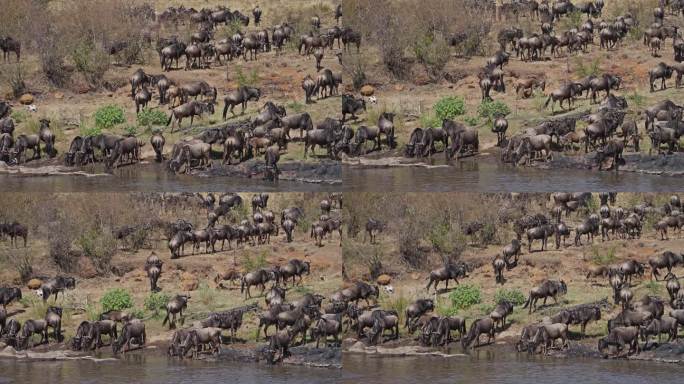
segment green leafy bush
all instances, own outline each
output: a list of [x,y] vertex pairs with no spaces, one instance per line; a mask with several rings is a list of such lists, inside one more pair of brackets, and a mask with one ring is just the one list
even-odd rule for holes
[[434,78],[439,76],[450,58],[450,52],[448,42],[444,39],[440,39],[428,34],[414,42],[414,52],[419,63],[423,65],[430,77]]
[[510,109],[504,102],[500,101],[483,101],[478,107],[478,114],[480,117],[488,119],[489,121],[493,120],[497,116],[506,116],[511,113]]
[[440,99],[434,106],[434,110],[436,115],[440,122],[445,119],[453,119],[464,114],[465,114],[465,102],[463,98],[454,96],[451,96]]
[[103,313],[112,310],[122,310],[134,307],[133,306],[133,301],[132,297],[130,293],[124,289],[120,288],[115,288],[109,290],[104,294],[100,300]]
[[137,121],[138,125],[143,126],[157,126],[166,125],[168,117],[162,110],[158,109],[143,108],[137,116]]
[[99,229],[91,229],[84,232],[82,232],[76,240],[77,245],[81,248],[83,255],[89,258],[100,272],[107,270],[110,264],[111,259],[116,251],[117,245],[116,240],[110,232],[98,230]]
[[95,114],[95,126],[100,129],[108,129],[125,122],[125,117],[124,110],[120,107],[116,105],[108,105],[98,109]]
[[479,118],[475,116],[468,116],[464,118],[465,123],[469,125],[470,126],[477,126],[479,123]]
[[171,298],[168,294],[157,292],[153,292],[145,299],[144,304],[144,309],[157,313],[161,310],[165,308],[166,305]]
[[455,309],[466,309],[474,305],[481,303],[481,293],[480,288],[474,285],[468,284],[461,284],[454,289],[449,295],[449,300],[451,303],[451,307]]
[[520,290],[514,289],[499,289],[495,294],[494,299],[497,304],[505,300],[506,300],[512,303],[517,306],[523,304],[526,300],[525,296]]

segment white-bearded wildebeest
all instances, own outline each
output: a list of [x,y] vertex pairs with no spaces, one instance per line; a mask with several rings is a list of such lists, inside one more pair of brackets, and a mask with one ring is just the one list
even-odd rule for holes
[[568,348],[568,328],[567,324],[561,323],[556,323],[554,324],[541,324],[538,328],[529,345],[529,352],[535,352],[539,345],[541,344],[541,350],[542,354],[547,355],[549,347],[554,348],[556,339],[561,339],[563,343],[560,348]]
[[11,302],[21,300],[22,296],[21,289],[18,287],[0,287],[0,303],[3,307],[3,309],[6,309],[6,306],[10,304]]
[[672,275],[667,281],[666,286],[666,288],[670,297],[670,303],[673,307],[674,306],[675,300],[681,288],[681,286],[676,276]]
[[438,286],[441,281],[445,281],[446,285],[446,289],[448,290],[448,284],[449,280],[453,279],[458,286],[458,278],[463,278],[467,277],[467,267],[464,263],[455,264],[451,263],[447,263],[444,267],[431,271],[428,277],[429,282],[427,286],[425,287],[428,292],[433,283],[436,293],[438,290]]
[[270,281],[277,281],[278,277],[273,270],[269,270],[263,268],[256,271],[246,273],[241,280],[241,293],[245,293],[247,298],[251,298],[250,287],[253,286],[261,286],[261,294],[262,296],[266,288],[265,284]]
[[657,66],[649,70],[649,79],[650,93],[655,91],[654,85],[657,80],[661,80],[661,85],[660,90],[664,90],[667,88],[666,84],[666,80],[671,78],[674,72],[674,68],[670,66],[663,62],[660,62]]
[[258,102],[261,96],[261,92],[259,88],[243,86],[236,89],[238,90],[233,91],[224,97],[224,102],[225,104],[222,116],[225,121],[228,110],[235,116],[235,114],[233,110],[236,105],[241,105],[242,111],[241,113],[244,114],[248,101],[254,100]]
[[322,317],[316,321],[316,322],[312,327],[310,333],[311,340],[316,340],[316,348],[318,348],[320,343],[322,337],[326,345],[328,336],[333,336],[333,340],[334,344],[339,344],[339,336],[342,332],[342,318],[341,314],[337,314],[330,318]]
[[568,83],[563,85],[558,89],[554,91],[549,95],[544,107],[547,108],[551,102],[552,114],[553,112],[555,103],[559,100],[561,109],[565,110],[563,107],[563,103],[566,99],[568,102],[568,108],[574,107],[574,101],[576,97],[581,94],[582,85],[578,83]]
[[303,282],[303,274],[310,275],[310,262],[297,259],[290,259],[286,265],[280,268],[280,276],[284,284],[287,285],[288,278],[292,277],[292,281],[293,287],[296,283],[296,278],[299,277],[300,286]]
[[651,269],[651,279],[655,279],[657,281],[660,274],[658,270],[663,268],[667,269],[668,273],[665,278],[672,276],[672,268],[676,266],[684,263],[684,255],[669,251],[666,251],[661,254],[650,257],[648,262]]
[[191,231],[182,230],[177,232],[173,236],[169,241],[168,246],[171,253],[171,259],[175,259],[183,255],[184,249],[184,244],[192,240],[192,235]]
[[418,299],[407,307],[405,311],[405,321],[404,328],[408,329],[410,333],[415,332],[416,328],[415,324],[418,319],[425,314],[430,311],[434,311],[434,301],[431,299]]
[[480,346],[480,335],[486,334],[488,338],[487,343],[494,342],[495,340],[495,333],[496,329],[494,320],[489,317],[474,320],[469,331],[466,335],[461,337],[461,344],[464,349],[467,349],[472,343],[474,341],[476,342],[475,346],[478,347]]
[[532,244],[534,240],[541,240],[542,244],[541,252],[546,249],[547,242],[549,237],[553,236],[555,232],[555,226],[551,224],[546,224],[548,225],[544,225],[528,229],[526,233],[528,242],[528,252],[532,253]]
[[151,292],[156,292],[160,290],[158,286],[157,287],[157,282],[160,276],[162,271],[163,261],[158,257],[156,253],[152,252],[152,253],[146,260],[145,264],[144,269],[150,281],[150,286]]
[[72,290],[75,289],[76,283],[73,277],[58,276],[54,278],[49,280],[41,285],[37,292],[40,298],[41,297],[45,303],[51,295],[54,295],[56,303],[58,293],[62,292],[64,296],[64,290],[68,289]]
[[184,322],[183,311],[187,306],[187,302],[191,297],[188,295],[177,295],[166,304],[166,316],[163,321],[162,325],[166,325],[167,322],[169,322],[169,328],[172,329],[176,327],[176,319],[177,313],[181,318],[181,326]]
[[546,305],[546,302],[549,297],[553,298],[555,303],[558,303],[557,296],[567,294],[567,284],[562,280],[559,281],[555,280],[544,280],[540,286],[534,288],[530,291],[528,299],[522,308],[529,308],[528,313],[531,313],[532,311],[537,309],[536,304],[538,300],[543,298],[543,305]]
[[356,98],[352,95],[348,94],[344,94],[342,97],[342,123],[346,122],[346,115],[351,114],[353,119],[357,118],[356,114],[366,111],[366,101],[362,98]]
[[629,326],[624,327],[616,327],[609,332],[609,335],[598,340],[598,351],[606,357],[609,355],[604,351],[610,346],[616,347],[618,357],[626,345],[629,345],[629,349],[626,354],[627,355],[634,353],[639,353],[640,349],[638,342],[639,334],[639,327]]
[[172,124],[174,117],[177,122],[179,130],[182,125],[182,119],[188,117],[191,119],[190,128],[194,121],[194,116],[197,116],[201,118],[202,114],[207,113],[211,115],[215,112],[214,104],[212,103],[199,102],[194,100],[183,104],[173,109],[167,122],[167,126],[171,126],[171,132],[173,132],[173,126]]
[[376,242],[377,237],[377,233],[382,233],[386,228],[386,224],[379,220],[373,218],[369,218],[365,225],[364,240],[364,244],[367,236],[370,237],[370,243],[373,244]]
[[21,52],[21,43],[17,40],[11,37],[7,36],[7,37],[0,38],[0,48],[3,52],[3,61],[9,61],[11,52],[15,53],[17,62],[21,61],[20,60]]
[[157,162],[161,162],[164,160],[163,153],[163,148],[165,144],[165,138],[161,132],[157,132],[150,137],[150,143],[155,153],[155,159]]
[[131,349],[131,344],[134,340],[138,347],[141,348],[145,345],[146,337],[145,324],[140,320],[132,320],[125,324],[122,329],[121,334],[117,340],[112,343],[112,349],[114,354],[117,354],[121,350],[124,354]]

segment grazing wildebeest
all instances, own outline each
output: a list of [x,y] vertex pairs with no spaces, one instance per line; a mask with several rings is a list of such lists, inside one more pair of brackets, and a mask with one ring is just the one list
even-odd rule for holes
[[428,277],[429,282],[425,290],[429,290],[433,283],[435,283],[434,287],[436,292],[438,284],[442,281],[445,281],[446,285],[446,289],[448,289],[448,281],[452,279],[459,285],[458,278],[463,278],[467,277],[467,268],[465,264],[461,263],[459,264],[449,263],[441,268],[431,271]]
[[145,324],[139,320],[134,320],[126,323],[121,330],[121,334],[117,340],[112,343],[113,354],[117,354],[121,350],[124,354],[131,349],[131,343],[134,339],[139,348],[145,346],[146,339]]
[[377,237],[377,233],[383,232],[386,227],[385,223],[379,220],[373,218],[369,218],[365,226],[364,241],[365,243],[367,234],[370,239],[370,243],[373,244],[375,243]]
[[546,305],[546,302],[549,297],[553,298],[555,303],[558,304],[557,296],[567,294],[567,284],[562,280],[559,281],[555,280],[544,280],[540,286],[534,288],[530,291],[528,299],[522,308],[529,308],[528,313],[531,313],[533,309],[536,310],[536,301],[542,298],[544,298],[543,305]]
[[310,275],[310,262],[297,259],[290,259],[286,265],[280,268],[280,276],[284,284],[287,285],[287,280],[292,276],[292,281],[293,287],[296,283],[296,278],[299,277],[300,286],[303,282],[303,274]]
[[248,101],[254,100],[258,102],[261,96],[261,91],[259,88],[243,86],[225,96],[224,101],[225,104],[222,117],[225,121],[228,110],[235,116],[235,114],[233,110],[236,105],[241,105],[242,110],[241,113],[244,114]]
[[480,346],[480,335],[486,334],[488,339],[487,342],[488,343],[495,341],[495,333],[496,329],[494,320],[489,317],[478,319],[471,324],[471,327],[467,335],[461,337],[461,344],[463,348],[468,348],[473,341],[476,342],[475,346],[478,347]]

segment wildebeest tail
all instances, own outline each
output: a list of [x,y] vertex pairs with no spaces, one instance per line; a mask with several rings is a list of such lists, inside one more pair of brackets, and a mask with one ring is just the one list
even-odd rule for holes
[[527,308],[528,306],[531,302],[531,294],[530,294],[527,300],[523,306],[522,308]]
[[549,96],[546,101],[544,107],[545,108],[547,108],[552,99],[551,96]]
[[169,126],[171,123],[174,115],[172,111],[167,122],[167,126]]

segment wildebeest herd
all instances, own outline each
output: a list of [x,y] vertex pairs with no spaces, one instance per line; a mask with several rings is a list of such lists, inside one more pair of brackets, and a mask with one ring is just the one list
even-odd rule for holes
[[[549,119],[506,137],[509,126],[506,116],[498,114],[491,121],[491,131],[497,134],[497,146],[501,147],[501,161],[516,164],[529,164],[536,160],[550,161],[553,152],[576,151],[583,143],[585,152],[595,151],[595,163],[600,171],[607,159],[613,160],[608,166],[618,170],[620,164],[624,163],[623,152],[630,146],[634,152],[640,152],[640,142],[646,134],[652,143],[649,156],[653,150],[660,154],[678,152],[683,132],[681,112],[683,107],[668,99],[656,103],[639,114],[645,121],[645,132],[638,128],[638,116],[626,118],[628,105],[626,98],[611,92],[625,86],[620,76],[607,72],[588,76],[581,79],[564,81],[546,96],[545,107],[551,106],[552,111],[557,101],[565,112],[564,103],[571,109],[577,99],[585,94],[593,104],[601,104],[594,114],[577,113],[562,117]],[[498,34],[499,51],[489,58],[478,76],[483,102],[492,101],[491,90],[506,93],[504,68],[514,56],[524,61],[546,61],[545,54],[550,51],[550,61],[562,55],[562,49],[566,47],[567,55],[580,54],[588,51],[588,47],[595,44],[595,34],[599,35],[601,49],[616,50],[621,41],[637,27],[637,21],[632,14],[627,13],[611,21],[602,18],[603,1],[591,1],[575,4],[568,0],[552,2],[535,0],[505,4],[503,12],[510,15],[525,15],[540,22],[540,31],[527,36],[519,27],[504,28]],[[662,2],[654,11],[654,22],[642,32],[644,44],[659,49],[666,39],[672,39],[675,64],[660,62],[647,73],[651,92],[655,91],[654,85],[659,82],[661,91],[666,89],[666,81],[676,74],[675,88],[680,88],[684,68],[681,63],[684,59],[684,43],[676,21],[665,17],[668,13],[674,18],[681,13],[679,1]],[[470,145],[475,153],[478,145],[477,128],[446,120],[441,127],[419,127],[412,130],[405,147],[405,157],[428,157],[437,151],[435,142],[440,142],[447,159],[452,158],[457,153],[464,156],[464,146]],[[530,98],[537,89],[544,93],[549,79],[537,76],[523,77],[516,75],[515,92],[518,97]],[[587,15],[580,27],[564,31],[555,30],[560,18],[577,11]],[[587,121],[588,125],[581,133],[576,129],[577,120]],[[605,97],[602,101],[598,96],[605,91]]]
[[[519,340],[514,344],[518,351],[549,353],[570,347],[569,340],[586,338],[588,324],[607,318],[607,336],[600,338],[592,331],[598,341],[598,352],[604,356],[621,356],[653,347],[653,337],[667,336],[667,342],[677,341],[679,326],[684,325],[684,294],[674,268],[684,266],[684,254],[673,249],[654,253],[646,262],[630,258],[610,264],[600,264],[586,269],[587,283],[611,288],[613,297],[560,309],[549,317],[549,307],[561,305],[563,297],[574,288],[562,278],[547,277],[530,289],[525,300],[519,302],[530,316],[543,307],[543,318],[522,328]],[[584,237],[591,243],[600,235],[603,242],[618,239],[635,240],[643,238],[647,223],[653,223],[654,239],[666,239],[668,229],[674,229],[680,239],[684,215],[680,214],[682,205],[679,196],[673,195],[659,208],[648,199],[631,207],[621,207],[617,201],[617,193],[598,193],[598,205],[594,205],[592,193],[554,193],[549,196],[552,203],[549,216],[539,213],[520,216],[512,221],[512,230],[517,236],[492,259],[493,283],[504,285],[508,282],[504,273],[528,264],[523,257],[523,242],[527,243],[527,252],[533,255],[533,244],[539,240],[543,252],[548,238],[555,240],[555,249],[571,247],[565,240],[574,233],[574,246],[580,246]],[[449,280],[454,280],[457,285],[479,269],[486,268],[486,263],[447,261],[443,267],[431,271],[426,278],[428,283],[425,289],[430,294],[434,288],[435,298],[418,298],[406,307],[404,313],[378,306],[379,287],[359,282],[367,294],[359,297],[376,299],[360,308],[357,300],[348,305],[355,336],[369,346],[400,338],[400,316],[404,315],[403,324],[408,337],[427,347],[447,347],[453,339],[452,333],[458,333],[463,348],[481,345],[481,336],[486,335],[486,343],[494,342],[496,335],[510,327],[507,317],[513,313],[515,304],[507,298],[501,298],[487,316],[470,319],[461,316],[441,314],[437,307],[445,302],[438,295],[449,291]],[[663,298],[650,293],[636,298],[632,290],[640,285],[635,279],[645,280],[648,270],[653,281],[661,281],[669,297]],[[484,226],[469,222],[464,231],[479,231]],[[374,218],[368,220],[370,233],[380,220]],[[502,224],[511,222],[502,210],[499,219]],[[385,286],[384,292],[391,298],[395,287]],[[574,325],[578,326],[579,335],[573,335],[568,328]],[[571,215],[577,216],[574,224],[565,222]],[[442,281],[447,287],[440,291],[437,287]],[[395,303],[391,299],[382,303]],[[591,206],[598,206],[593,213]]]
[[[334,300],[309,290],[309,286],[315,266],[312,262],[303,258],[291,258],[284,263],[264,266],[240,273],[234,270],[218,274],[213,281],[226,292],[238,288],[245,300],[263,296],[266,306],[264,310],[255,302],[241,307],[209,313],[202,321],[204,314],[195,314],[188,308],[194,299],[187,293],[173,294],[164,306],[165,316],[161,324],[173,330],[189,316],[193,318],[193,326],[176,330],[169,342],[168,354],[182,358],[189,355],[219,354],[222,344],[247,341],[237,339],[245,314],[253,313],[258,320],[257,342],[262,328],[267,344],[257,346],[256,354],[274,363],[290,355],[288,348],[316,340],[316,348],[339,344],[344,309]],[[183,256],[182,248],[185,243],[192,243],[193,253],[200,250],[209,253],[224,250],[224,243],[228,241],[227,248],[266,244],[282,230],[288,244],[294,240],[297,228],[305,225],[311,229],[310,235],[320,247],[333,231],[342,234],[338,209],[342,209],[342,195],[337,193],[328,194],[320,202],[320,217],[312,223],[302,208],[292,205],[283,209],[278,220],[269,208],[270,195],[265,193],[255,194],[247,202],[238,194],[229,193],[218,195],[185,193],[181,194],[141,194],[138,198],[145,204],[154,204],[164,211],[189,210],[206,212],[207,226],[196,230],[191,223],[181,219],[169,222],[152,222],[114,228],[111,235],[124,247],[136,231],[157,228],[169,239],[170,260]],[[41,278],[42,282],[30,293],[22,292],[22,288],[3,286],[0,290],[0,341],[19,350],[31,349],[39,345],[64,342],[62,319],[65,309],[75,310],[65,297],[67,291],[77,290],[77,280],[70,276],[58,275],[52,278]],[[65,345],[77,351],[97,350],[108,344],[116,354],[142,348],[149,341],[146,326],[151,320],[133,311],[109,310],[92,319],[81,321]],[[152,250],[141,267],[148,279],[151,294],[162,291],[159,282],[164,272],[165,257]],[[12,304],[27,298],[27,294],[41,298],[46,307],[45,316],[20,322],[15,317],[24,310],[17,310]],[[234,226],[229,224],[243,205],[251,207],[251,219]],[[230,331],[230,336],[222,337],[222,331]],[[304,290],[303,294],[291,293],[300,289]],[[269,332],[273,325],[276,331]]]

